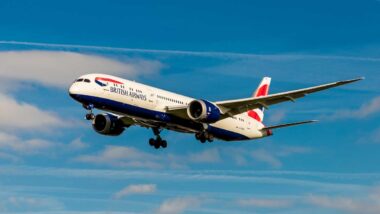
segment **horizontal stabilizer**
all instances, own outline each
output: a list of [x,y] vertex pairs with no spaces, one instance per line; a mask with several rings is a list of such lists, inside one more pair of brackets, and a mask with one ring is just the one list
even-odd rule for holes
[[261,130],[270,130],[280,128],[286,127],[299,125],[304,124],[316,122],[319,122],[316,120],[308,120],[310,121],[306,121],[291,123],[283,124],[267,127],[266,127]]

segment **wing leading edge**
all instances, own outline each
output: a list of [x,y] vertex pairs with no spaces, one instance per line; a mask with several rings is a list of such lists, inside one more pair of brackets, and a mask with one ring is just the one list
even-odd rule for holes
[[301,89],[285,92],[278,93],[260,97],[224,101],[216,102],[215,103],[222,111],[223,114],[227,116],[231,116],[239,114],[251,109],[265,107],[263,108],[267,108],[271,105],[277,104],[283,102],[290,101],[294,102],[297,99],[305,96],[309,94],[324,90],[335,87],[351,83],[364,79],[363,77],[354,79],[335,82],[321,85],[307,88]]

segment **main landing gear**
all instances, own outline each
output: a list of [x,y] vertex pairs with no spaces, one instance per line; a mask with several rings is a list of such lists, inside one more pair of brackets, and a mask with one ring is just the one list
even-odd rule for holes
[[83,105],[83,106],[87,111],[88,109],[88,113],[85,115],[85,119],[88,120],[92,120],[96,117],[95,116],[92,111],[93,111],[94,107],[94,106],[93,104],[89,104],[87,105]]
[[150,140],[149,138],[149,145],[153,146],[155,149],[159,149],[160,147],[165,148],[167,147],[167,141],[162,139],[160,135],[160,134],[162,130],[161,130],[158,128],[153,128],[154,135],[156,136],[156,139],[151,138]]
[[201,132],[195,134],[195,138],[201,142],[201,143],[205,143],[207,141],[211,143],[211,141],[212,143],[214,139],[213,135],[205,131]]

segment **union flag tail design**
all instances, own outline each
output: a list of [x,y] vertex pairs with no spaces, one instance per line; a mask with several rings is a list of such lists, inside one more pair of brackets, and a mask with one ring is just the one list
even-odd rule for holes
[[[270,84],[271,82],[271,78],[269,77],[264,77],[256,90],[253,94],[252,96],[255,97],[259,97],[268,95],[269,91]],[[248,112],[248,116],[260,122],[262,122],[264,118],[264,108],[255,108],[257,109],[249,110]]]

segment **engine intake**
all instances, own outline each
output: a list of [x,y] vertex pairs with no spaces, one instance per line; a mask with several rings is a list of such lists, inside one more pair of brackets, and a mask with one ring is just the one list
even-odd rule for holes
[[108,114],[99,114],[94,117],[93,124],[92,123],[93,128],[96,132],[104,135],[113,136],[117,136],[121,134],[122,134],[125,129],[121,121],[115,116]]
[[212,103],[205,100],[195,100],[191,102],[190,103],[187,109],[187,113],[190,118],[195,121],[199,122],[212,123],[216,122],[220,119],[221,113],[218,107],[213,104]]

